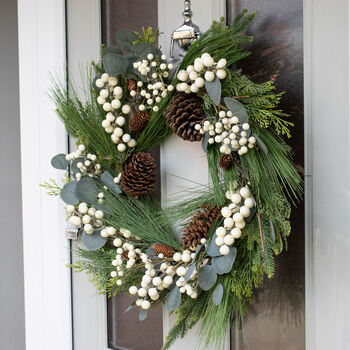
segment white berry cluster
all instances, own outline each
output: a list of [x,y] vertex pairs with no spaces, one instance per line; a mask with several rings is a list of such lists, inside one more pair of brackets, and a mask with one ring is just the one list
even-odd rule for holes
[[[195,257],[195,253],[192,253],[189,249],[182,252],[175,252],[172,258],[165,258],[163,254],[159,254],[157,258],[151,257],[137,248],[135,249],[134,245],[128,242],[124,243],[120,238],[116,238],[113,242],[114,246],[118,247],[116,257],[111,264],[117,268],[111,272],[111,278],[118,278],[116,284],[119,286],[123,284],[122,277],[133,267],[141,261],[145,271],[139,286],[134,285],[129,288],[129,294],[133,296],[137,296],[136,305],[144,309],[149,309],[152,301],[158,300],[160,296],[160,292],[171,286],[177,275],[179,277],[176,282],[181,293],[185,293],[192,298],[197,298],[197,294],[196,290],[198,285],[196,278],[198,272],[195,268],[187,282],[185,276],[190,265]],[[130,238],[130,231],[124,230],[128,233],[123,235],[127,238]],[[202,264],[203,265],[208,263],[210,259],[206,259]]]
[[160,60],[154,57],[151,53],[147,55],[147,60],[138,61],[133,63],[133,67],[138,70],[145,79],[145,81],[139,80],[137,83],[137,90],[130,91],[130,94],[135,100],[141,98],[141,102],[138,107],[140,111],[151,110],[158,112],[159,108],[156,104],[161,102],[162,98],[166,97],[168,92],[174,89],[173,85],[167,85],[163,80],[169,76],[169,71],[173,69],[173,64],[169,63],[169,64],[166,63],[167,55],[162,55]]
[[205,80],[210,82],[214,80],[216,76],[221,80],[226,78],[226,72],[225,68],[227,63],[226,59],[222,58],[216,63],[209,53],[203,53],[201,57],[196,58],[193,65],[189,65],[185,70],[180,70],[177,75],[177,79],[180,81],[176,86],[176,90],[180,92],[191,93],[191,92],[196,93],[205,86]]
[[125,116],[129,115],[131,111],[130,105],[126,104],[122,105],[121,100],[123,97],[123,88],[117,85],[119,80],[115,77],[110,77],[107,73],[103,73],[100,78],[96,80],[96,86],[101,88],[97,101],[107,113],[106,118],[102,121],[102,125],[107,133],[111,134],[111,138],[113,143],[117,144],[117,148],[119,152],[125,152],[127,147],[132,148],[136,146],[136,140],[131,138],[130,134],[124,132],[123,127],[126,122]]
[[254,201],[251,195],[249,188],[245,186],[236,191],[230,190],[226,192],[226,197],[232,202],[227,206],[222,208],[221,213],[224,218],[223,226],[218,227],[216,230],[216,237],[215,241],[216,245],[220,247],[220,253],[223,255],[227,255],[230,251],[229,247],[233,244],[235,240],[241,237],[241,230],[246,226],[245,219],[251,215],[251,210],[254,206]]
[[226,154],[231,154],[232,151],[237,151],[240,156],[247,153],[249,148],[255,148],[256,140],[254,136],[249,137],[251,131],[249,123],[245,123],[241,124],[238,117],[233,115],[232,111],[227,111],[221,110],[219,113],[219,121],[213,121],[205,120],[202,124],[196,124],[194,128],[202,134],[208,132],[210,136],[208,140],[208,144],[221,143],[220,152]]
[[86,154],[86,148],[83,144],[79,145],[77,150],[73,152],[66,155],[66,160],[70,161],[82,158],[80,159],[82,160],[77,163],[77,167],[78,167],[80,172],[77,172],[75,175],[76,179],[79,181],[82,176],[87,175],[91,177],[94,177],[100,175],[101,171],[101,165],[97,163],[96,164],[97,156],[94,154],[89,154],[91,153]]
[[[96,228],[102,228],[103,224],[102,220],[104,216],[103,210],[97,210],[93,207],[84,202],[80,202],[78,206],[71,205],[67,205],[65,208],[67,213],[69,217],[69,223],[75,226],[80,228],[82,227],[87,234],[93,234]],[[112,234],[113,229],[112,227],[108,227],[101,231],[101,236],[104,237],[102,232],[107,231]]]

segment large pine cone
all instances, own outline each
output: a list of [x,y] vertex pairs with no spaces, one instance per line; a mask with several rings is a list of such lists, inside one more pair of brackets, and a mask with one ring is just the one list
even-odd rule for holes
[[128,91],[132,91],[135,90],[136,92],[137,88],[137,84],[136,80],[132,79],[127,79],[127,87]]
[[133,154],[131,160],[125,167],[120,180],[120,185],[124,192],[136,196],[147,193],[152,191],[155,185],[156,177],[156,165],[155,161],[149,153],[142,152],[138,152]]
[[166,124],[172,129],[175,134],[185,140],[194,141],[200,141],[203,135],[199,131],[195,129],[195,125],[202,122],[205,118],[202,106],[202,99],[197,96],[198,95],[192,94],[181,93],[176,95],[175,95],[172,101],[169,105],[164,113],[166,120]]
[[218,217],[220,213],[220,208],[215,206],[207,205],[202,205],[201,210],[197,211],[188,224],[185,228],[181,240],[182,246],[185,248],[195,249],[198,244],[200,244],[201,239],[203,238],[207,239],[209,231],[211,226],[215,221]]
[[162,254],[165,256],[163,257],[171,257],[173,256],[175,252],[173,248],[167,245],[159,243],[156,243],[152,245],[152,247],[154,251],[157,255]]
[[141,132],[146,126],[150,118],[150,116],[148,112],[142,111],[138,113],[133,115],[130,119],[129,122],[129,129],[134,132]]

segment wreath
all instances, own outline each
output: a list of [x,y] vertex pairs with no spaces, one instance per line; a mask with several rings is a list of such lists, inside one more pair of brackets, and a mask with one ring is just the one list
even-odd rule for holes
[[[118,293],[126,293],[136,297],[132,307],[140,308],[139,319],[145,320],[148,310],[163,302],[167,311],[176,313],[177,321],[166,338],[164,350],[201,320],[200,339],[206,344],[215,344],[216,349],[222,346],[231,321],[238,319],[243,323],[245,312],[264,276],[271,278],[274,273],[274,257],[282,251],[291,230],[290,220],[291,204],[296,204],[302,195],[302,179],[292,160],[292,151],[281,136],[289,137],[292,124],[278,106],[283,93],[274,93],[274,82],[255,83],[233,65],[250,54],[242,47],[253,39],[242,32],[256,16],[245,11],[235,18],[231,26],[226,26],[223,20],[216,22],[193,44],[177,67],[156,46],[158,31],[154,34],[150,30],[144,35],[124,30],[116,32],[118,46],[101,47],[101,62],[90,65],[88,76],[89,82],[85,97],[69,82],[68,87],[54,79],[51,96],[57,107],[57,113],[71,136],[77,139],[77,150],[71,153],[55,155],[51,163],[56,169],[68,170],[61,187],[53,180],[42,184],[54,195],[59,195],[66,204],[68,226],[67,231],[81,242],[75,253],[79,257],[73,269],[88,273],[99,292],[112,296]],[[191,142],[201,142],[207,158],[210,177],[210,184],[183,191],[179,197],[162,206],[153,191],[157,177],[156,161],[147,150],[159,144],[172,134]]]

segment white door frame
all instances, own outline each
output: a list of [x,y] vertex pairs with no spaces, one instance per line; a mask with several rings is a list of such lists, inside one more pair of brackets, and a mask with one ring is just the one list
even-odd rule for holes
[[[349,126],[349,6],[346,0],[333,1],[327,0],[304,0],[305,60],[305,141],[306,205],[306,337],[308,350],[347,349],[350,339],[346,328],[349,311],[348,292],[350,285],[346,267],[350,265],[349,221],[349,171],[350,161]],[[70,350],[72,341],[71,317],[70,274],[65,265],[68,256],[64,228],[63,204],[53,198],[48,197],[37,185],[49,177],[59,179],[61,173],[51,168],[50,161],[53,154],[67,151],[65,131],[53,112],[54,107],[46,95],[50,84],[49,73],[63,67],[66,57],[65,0],[18,0],[21,134],[23,225],[26,331],[26,350]],[[336,125],[337,134],[329,138],[329,127],[330,117]],[[218,1],[212,0],[213,9],[217,9]],[[74,6],[78,0],[68,0],[68,4]],[[99,0],[88,0],[96,4]],[[87,0],[81,10],[86,9]]]
[[22,185],[24,274],[26,346],[26,350],[71,350],[70,273],[66,266],[69,256],[64,231],[65,225],[63,204],[55,198],[49,197],[38,185],[50,177],[58,181],[64,173],[51,168],[50,161],[55,154],[66,152],[66,134],[63,126],[54,113],[54,106],[48,97],[48,90],[51,84],[49,74],[58,70],[64,72],[66,58],[65,41],[65,0],[18,0],[19,72],[21,146]]

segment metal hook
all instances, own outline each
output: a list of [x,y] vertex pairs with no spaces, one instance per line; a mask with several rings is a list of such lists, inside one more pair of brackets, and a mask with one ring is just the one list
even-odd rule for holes
[[180,48],[187,51],[192,43],[200,37],[200,30],[198,26],[192,22],[192,17],[193,13],[191,9],[191,0],[185,0],[184,3],[184,13],[183,11],[184,22],[181,26],[174,30],[171,36],[170,56],[174,58],[174,45],[176,41]]

